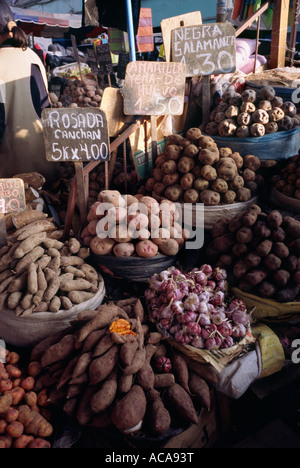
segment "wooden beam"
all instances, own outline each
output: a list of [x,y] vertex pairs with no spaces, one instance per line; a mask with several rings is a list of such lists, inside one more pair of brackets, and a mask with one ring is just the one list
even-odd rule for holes
[[242,34],[245,30],[249,28],[254,21],[258,18],[269,8],[272,3],[272,1],[268,1],[258,10],[250,17],[238,28],[237,29],[235,35],[237,37]]
[[289,6],[289,0],[274,0],[273,8],[274,8],[272,27],[271,52],[270,61],[270,68],[272,69],[285,66],[286,59],[287,39],[288,26]]

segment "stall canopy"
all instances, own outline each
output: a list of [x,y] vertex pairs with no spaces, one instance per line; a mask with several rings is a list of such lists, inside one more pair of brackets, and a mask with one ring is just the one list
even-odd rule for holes
[[49,13],[26,9],[16,8],[12,8],[16,20],[21,22],[32,23],[39,25],[45,25],[54,27],[73,28],[80,28],[82,25],[82,16],[77,14],[57,14]]

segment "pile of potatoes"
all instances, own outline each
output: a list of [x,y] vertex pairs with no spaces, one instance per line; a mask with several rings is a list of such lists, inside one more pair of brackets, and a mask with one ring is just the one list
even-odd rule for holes
[[103,91],[102,89],[98,88],[95,80],[86,78],[81,79],[83,80],[77,79],[73,80],[69,79],[60,97],[58,98],[55,93],[50,93],[49,97],[53,108],[80,107],[99,107],[102,99]]
[[0,448],[52,448],[49,439],[53,432],[53,428],[51,424],[51,414],[48,407],[49,403],[46,389],[41,387],[36,380],[37,372],[37,365],[32,365],[26,370],[20,367],[20,356],[15,351],[3,350],[5,354],[2,364],[0,360]]
[[234,152],[229,148],[218,148],[212,137],[204,136],[199,128],[190,128],[186,133],[185,138],[177,134],[168,137],[164,153],[156,159],[152,177],[148,179],[145,185],[147,191],[175,202],[194,203],[202,203],[207,206],[214,206],[222,204],[231,204],[237,202],[247,202],[255,195],[263,180],[258,173],[261,164],[259,159],[253,155],[241,156],[238,152]]
[[300,118],[297,114],[297,108],[293,102],[283,102],[282,98],[276,95],[275,89],[270,86],[264,86],[260,90],[246,89],[241,93],[237,93],[234,87],[230,87],[222,96],[222,100],[211,113],[210,117],[210,121],[205,127],[205,132],[209,135],[219,135],[223,137],[236,137],[240,138],[259,137],[277,132],[290,130],[300,125]]
[[[134,195],[121,195],[119,191],[103,190],[98,194],[98,201],[93,204],[88,215],[88,225],[82,230],[81,235],[83,245],[89,247],[95,255],[112,255],[123,258],[135,255],[144,258],[151,258],[159,254],[174,256],[179,252],[180,247],[190,234],[177,222],[179,216],[176,206],[168,200],[164,200],[160,203],[152,197],[140,194]],[[142,205],[144,212],[140,211]]]
[[71,238],[65,242],[60,241],[61,234],[51,220],[45,218],[30,222],[10,233],[7,238],[8,244],[0,249],[0,309],[7,308],[15,312],[16,316],[26,316],[40,312],[58,312],[62,310],[70,310],[76,305],[94,298],[99,289],[99,273],[84,260],[91,254],[88,248],[83,248],[77,238]]
[[239,214],[230,221],[222,220],[215,224],[212,230],[213,239],[207,249],[207,253],[210,258],[214,258],[217,266],[228,269],[232,275],[232,285],[236,285],[243,291],[252,293],[265,298],[272,298],[280,302],[290,302],[296,299],[300,291],[300,222],[291,217],[282,215],[280,211],[274,210],[269,213],[262,212],[261,207],[252,204],[248,211]]
[[281,169],[279,173],[273,176],[271,181],[273,185],[278,191],[287,196],[295,199],[300,200],[300,158],[299,154],[292,157],[285,161],[284,165]]
[[128,434],[140,431],[157,435],[166,433],[171,425],[180,423],[191,424],[198,424],[198,409],[210,410],[212,404],[210,385],[217,384],[217,375],[211,366],[198,363],[182,355],[169,346],[153,324],[148,324],[145,319],[144,309],[139,299],[132,297],[128,299],[101,305],[97,310],[81,312],[72,324],[72,328],[57,335],[50,336],[37,345],[32,351],[30,365],[40,367],[39,379],[47,390],[50,403],[61,408],[81,425],[104,429],[113,428],[124,434]]

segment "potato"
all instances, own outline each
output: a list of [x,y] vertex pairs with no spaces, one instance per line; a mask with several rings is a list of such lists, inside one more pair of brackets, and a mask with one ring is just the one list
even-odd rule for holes
[[195,167],[195,160],[189,157],[184,156],[180,158],[180,159],[178,162],[178,171],[183,174],[191,172],[194,167]]
[[217,164],[216,167],[218,176],[228,182],[232,180],[237,174],[237,167],[235,162],[232,158],[228,157],[229,158],[221,158]]
[[94,237],[90,244],[90,247],[94,254],[99,255],[107,255],[111,253],[115,244],[114,240],[109,238],[103,239],[102,239],[97,236],[95,237]]
[[193,188],[199,192],[206,189],[209,189],[209,181],[201,177],[197,177],[194,181],[193,184]]
[[192,203],[194,204],[198,202],[199,200],[199,193],[197,190],[193,189],[189,189],[184,192],[184,202],[187,203]]
[[176,161],[180,158],[181,152],[181,147],[177,145],[173,144],[169,144],[165,149],[165,156],[167,160],[172,160]]
[[213,165],[219,161],[220,157],[218,148],[212,147],[208,148],[205,148],[200,150],[198,157],[199,161],[204,165]]
[[209,181],[212,181],[217,179],[218,178],[218,174],[215,168],[209,165],[204,165],[201,170],[201,176],[205,179]]
[[155,243],[150,240],[147,240],[143,241],[139,241],[136,245],[136,252],[138,256],[145,258],[151,258],[157,255],[158,251],[158,247]]
[[275,254],[276,255],[280,258],[283,259],[288,257],[289,255],[289,248],[282,242],[276,242],[273,247],[273,250]]
[[183,190],[187,190],[192,188],[193,187],[193,183],[195,179],[195,175],[189,172],[185,174],[184,174],[180,181],[180,184]]
[[239,202],[246,202],[250,200],[252,195],[251,190],[247,188],[244,187],[237,190],[237,198]]
[[235,202],[236,198],[236,192],[232,190],[228,190],[228,191],[222,194],[222,202],[226,204],[231,204]]
[[174,239],[169,239],[161,245],[159,246],[159,250],[164,254],[170,256],[176,256],[179,250],[179,246],[176,240]]
[[261,257],[265,257],[269,255],[271,251],[273,246],[273,242],[268,239],[266,239],[257,246],[256,250],[257,254]]
[[256,156],[252,155],[247,155],[243,157],[244,161],[244,168],[247,169],[247,168],[255,172],[259,170],[261,166],[261,161]]
[[162,182],[166,187],[174,185],[178,183],[180,178],[179,174],[180,173],[176,172],[172,174],[167,174],[163,176]]
[[211,186],[212,190],[213,190],[219,193],[224,193],[228,191],[228,185],[226,181],[222,179],[218,178],[214,181],[213,181]]
[[183,192],[183,191],[180,185],[174,185],[170,187],[167,187],[165,190],[165,197],[170,200],[174,202],[175,202],[179,201],[182,196]]
[[212,190],[202,190],[204,191],[200,192],[200,200],[204,205],[209,206],[215,206],[219,204],[221,200],[220,194],[219,193]]
[[172,160],[168,160],[162,164],[161,169],[162,173],[166,175],[167,174],[172,174],[177,172],[177,164],[176,162]]
[[189,158],[193,158],[197,156],[199,151],[198,147],[196,145],[192,144],[189,144],[185,146],[183,153],[183,155]]
[[290,274],[288,271],[281,269],[279,270],[277,270],[273,275],[273,279],[277,286],[281,287],[279,288],[284,288],[287,284],[289,280],[291,275]]
[[114,246],[113,251],[113,252],[116,257],[120,257],[124,258],[125,257],[129,257],[133,255],[135,251],[135,247],[134,244],[128,242],[126,243],[119,243]]

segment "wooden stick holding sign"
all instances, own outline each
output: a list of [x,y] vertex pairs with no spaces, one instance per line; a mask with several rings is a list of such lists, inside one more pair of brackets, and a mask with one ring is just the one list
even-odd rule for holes
[[77,63],[78,63],[80,76],[81,82],[82,80],[82,75],[81,64],[79,55],[77,47],[76,39],[74,35],[71,35],[71,40],[73,49],[74,57]]
[[103,111],[98,108],[67,108],[63,109],[44,109],[42,113],[42,122],[44,130],[44,136],[47,160],[53,162],[73,162],[75,166],[77,195],[81,218],[82,227],[85,227],[87,223],[88,193],[86,180],[86,176],[83,163],[93,161],[108,161],[110,156],[110,149],[106,115]]
[[13,178],[9,179],[0,179],[0,247],[7,245],[7,236],[5,218],[5,214],[12,213],[16,213],[22,211],[26,208],[25,194],[24,181],[18,178]]
[[126,68],[125,81],[124,88],[120,90],[124,98],[124,115],[144,115],[151,116],[152,157],[154,164],[157,154],[157,117],[168,115],[182,115],[184,108],[185,82],[186,71],[185,64],[160,62],[136,61],[128,64]]
[[203,76],[202,99],[203,122],[205,126],[209,122],[210,108],[210,79],[212,75],[232,73],[236,70],[236,41],[235,30],[230,23],[208,23],[210,24],[182,27],[172,30],[172,61],[185,64],[186,68],[187,77],[198,76]]

